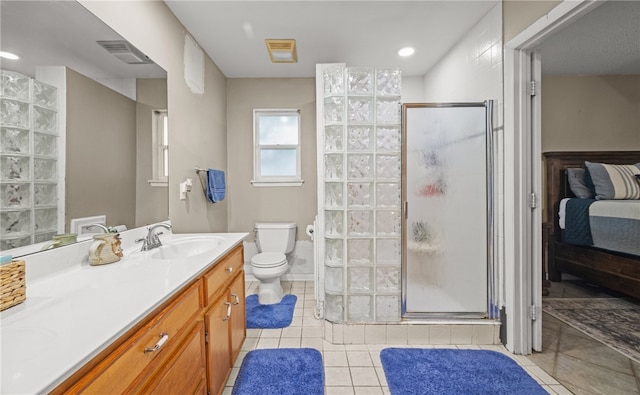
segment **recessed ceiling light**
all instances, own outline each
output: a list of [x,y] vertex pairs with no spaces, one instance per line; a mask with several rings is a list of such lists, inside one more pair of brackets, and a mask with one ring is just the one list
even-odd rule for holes
[[405,47],[398,50],[398,55],[403,57],[407,57],[412,55],[415,53],[415,49],[412,47]]
[[12,53],[3,51],[0,51],[0,57],[7,59],[14,60],[18,60],[19,58],[20,57]]

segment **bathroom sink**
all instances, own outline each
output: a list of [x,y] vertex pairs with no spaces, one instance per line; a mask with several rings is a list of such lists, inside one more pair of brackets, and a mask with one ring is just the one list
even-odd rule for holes
[[152,251],[151,258],[156,259],[161,259],[165,260],[183,258],[202,254],[213,250],[217,248],[223,240],[223,238],[215,236],[199,236],[195,237],[182,238],[168,241],[160,247]]

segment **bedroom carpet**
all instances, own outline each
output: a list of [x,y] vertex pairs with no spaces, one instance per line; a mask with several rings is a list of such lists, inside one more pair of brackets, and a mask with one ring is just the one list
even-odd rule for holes
[[232,391],[232,395],[264,395],[268,394],[289,395],[324,395],[324,372],[322,356],[318,350],[310,348],[282,348],[280,349],[262,349],[250,351],[244,358]]
[[546,391],[510,357],[495,351],[485,350],[394,348],[386,348],[381,351],[380,356],[388,385],[392,395],[426,394],[448,395],[471,394],[512,395],[518,394],[527,395],[547,395]]
[[286,294],[279,303],[264,305],[259,303],[257,294],[253,294],[246,297],[246,320],[248,329],[272,329],[288,327],[291,323],[293,318],[293,313],[297,299],[296,295]]
[[640,363],[640,305],[618,298],[545,298],[543,304],[543,310],[552,316],[609,346],[626,356]]

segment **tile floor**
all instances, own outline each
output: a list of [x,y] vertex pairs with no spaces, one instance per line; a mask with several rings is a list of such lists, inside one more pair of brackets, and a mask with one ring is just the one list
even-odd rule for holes
[[[283,287],[286,293],[296,294],[298,298],[291,326],[283,329],[248,329],[246,339],[239,357],[233,368],[222,395],[230,395],[244,356],[251,350],[266,348],[285,348],[306,347],[315,348],[322,352],[325,371],[325,391],[326,395],[351,394],[390,394],[379,357],[380,350],[387,347],[436,347],[428,344],[419,346],[366,344],[367,345],[335,345],[323,339],[323,321],[316,320],[313,315],[315,304],[313,282],[283,282]],[[567,389],[527,357],[509,354],[503,346],[484,346],[470,345],[468,346],[436,346],[442,347],[475,348],[497,350],[510,356],[551,394],[572,394]],[[256,293],[257,282],[246,282],[247,295]]]
[[[528,358],[576,395],[600,394],[605,395],[623,395],[640,394],[640,363],[634,361],[557,319],[543,312],[542,322],[543,352],[531,354]],[[624,296],[599,287],[585,283],[576,278],[566,276],[569,280],[558,283],[552,283],[550,290],[549,298],[570,298],[617,297]],[[637,328],[640,330],[640,321]]]

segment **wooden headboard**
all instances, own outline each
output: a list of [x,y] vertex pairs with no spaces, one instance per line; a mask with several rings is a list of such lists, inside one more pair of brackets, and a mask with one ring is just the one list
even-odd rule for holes
[[557,238],[559,234],[558,215],[557,217],[560,199],[567,197],[574,197],[569,188],[565,171],[568,168],[583,168],[585,161],[615,164],[631,164],[640,163],[640,151],[582,151],[566,152],[547,152],[543,154],[545,163],[545,182],[546,186],[545,199],[545,205],[546,209],[545,222],[554,224],[554,232]]

